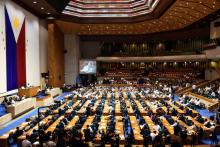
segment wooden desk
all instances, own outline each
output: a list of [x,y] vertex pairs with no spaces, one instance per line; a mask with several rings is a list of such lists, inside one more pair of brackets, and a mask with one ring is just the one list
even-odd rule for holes
[[95,102],[93,107],[91,107],[91,110],[96,111],[97,108],[101,101],[102,100],[96,100],[96,102]]
[[150,108],[153,112],[155,115],[157,112],[157,108],[149,101],[147,100],[143,101],[147,104],[146,105],[150,107]]
[[116,90],[115,95],[115,100],[119,100],[119,94]]
[[122,116],[115,116],[115,122],[116,120],[115,129],[116,133],[119,134],[120,138],[120,144],[124,144],[125,142],[124,129],[123,125]]
[[101,99],[103,95],[103,92],[101,90],[99,96],[98,94],[98,99]]
[[125,100],[126,105],[127,109],[129,115],[134,115],[134,113],[133,109],[129,100]]
[[136,97],[134,93],[132,92],[130,92],[132,98],[135,99],[136,99]]
[[139,110],[142,115],[142,116],[147,114],[147,112],[146,111],[138,100],[134,100],[137,105]]
[[185,114],[185,112],[184,111],[180,109],[169,101],[166,102],[172,107],[180,114]]
[[73,109],[80,104],[80,100],[77,100],[72,106],[72,107],[65,112],[68,114],[72,113]]
[[[10,132],[15,132],[16,130],[16,128],[13,129],[6,133],[1,136],[0,137],[0,147],[7,147],[7,140],[9,136]],[[19,125],[19,127],[20,129],[24,129],[28,124],[28,122],[23,122],[23,123]]]
[[115,102],[115,115],[120,116],[121,114],[120,102],[121,101],[117,100]]
[[111,93],[107,93],[107,100],[109,100],[111,98],[112,94]]
[[125,100],[126,99],[127,101],[128,97],[128,96],[125,91],[123,92],[122,93],[122,94]]
[[[199,113],[195,110],[190,108],[188,106],[185,106],[185,107],[187,107],[189,110],[192,110],[192,114],[193,114],[193,116],[196,116]],[[174,102],[177,103],[177,105],[182,106],[182,104],[179,102],[177,101]],[[183,106],[184,107],[184,106]]]
[[76,122],[79,120],[79,116],[77,115],[73,117],[73,118],[65,128],[67,130],[71,129],[74,125],[75,127]]
[[53,124],[52,122],[52,126],[51,124],[45,132],[47,133],[48,132],[53,132],[56,128],[57,124],[58,125],[60,121],[61,120],[65,117],[64,116],[60,116]]
[[134,135],[135,144],[143,144],[143,140],[144,141],[142,134],[141,136],[141,131],[139,125],[135,116],[129,116],[131,124],[131,125]]
[[80,109],[79,108],[78,114],[83,114],[86,110],[86,106],[87,108],[90,102],[88,99]]
[[[103,116],[102,115],[101,120],[99,123],[98,131],[104,130],[106,134],[107,130],[107,128],[108,116]],[[96,143],[100,144],[101,142],[101,135],[97,132],[95,140],[95,144]]]
[[19,88],[18,90],[18,94],[20,97],[24,95],[27,97],[33,97],[37,95],[39,88],[40,87],[31,87],[29,88],[23,88],[25,89]]
[[[38,130],[38,124],[36,125],[32,128],[30,129],[26,132],[24,132],[24,134],[18,137],[18,140],[20,140],[20,142],[26,138],[26,135],[31,135],[34,129],[37,130]],[[51,119],[52,119],[52,115],[50,115],[44,118],[44,119],[39,122],[41,122],[45,124]]]
[[217,108],[219,103],[216,101],[203,96],[190,92],[189,92],[185,94],[191,97],[200,99],[201,102],[205,104],[205,105],[208,109],[210,111],[215,110],[213,109]]
[[154,123],[149,116],[143,116],[143,117],[151,132],[152,132],[156,129],[154,129],[155,124]]
[[81,129],[81,132],[83,135],[82,139],[85,140],[84,131],[84,129],[86,129],[88,124],[89,127],[92,123],[95,117],[95,115],[91,116],[87,116],[89,117],[87,118],[85,123],[84,124]]
[[194,134],[194,130],[191,129],[190,126],[189,126],[182,121],[180,120],[178,120],[178,118],[174,116],[172,116],[173,120],[178,122],[179,124],[187,129],[188,133],[192,134],[193,132]]
[[203,126],[205,125],[197,121],[193,118],[190,116],[184,116],[186,117],[190,120],[192,120],[192,121],[197,127],[202,128],[204,132],[204,136],[202,137],[207,137],[205,138],[209,137],[210,133],[211,133],[210,129],[205,126]]
[[63,104],[55,110],[53,110],[53,114],[58,114],[58,110],[61,109],[63,109],[68,103],[72,101],[73,100],[69,100]]
[[165,117],[162,116],[160,117],[163,124],[170,134],[174,134],[174,130],[173,126],[170,125],[168,121],[167,121]]
[[107,116],[108,115],[110,110],[109,105],[109,101],[107,100],[105,100],[105,103],[103,111],[103,115]]

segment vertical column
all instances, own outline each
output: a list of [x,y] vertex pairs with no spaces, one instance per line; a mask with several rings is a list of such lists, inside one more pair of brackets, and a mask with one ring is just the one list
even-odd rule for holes
[[79,61],[80,57],[79,42],[79,37],[76,35],[65,35],[65,67],[65,83],[68,84],[74,84],[76,83],[76,79],[79,74]]
[[48,61],[49,79],[49,85],[55,87],[61,87],[64,82],[64,35],[56,25],[57,24],[49,24],[48,27]]

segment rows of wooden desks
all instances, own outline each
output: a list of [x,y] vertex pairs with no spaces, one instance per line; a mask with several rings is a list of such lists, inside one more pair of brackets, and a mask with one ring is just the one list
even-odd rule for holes
[[157,113],[157,109],[156,106],[155,106],[148,100],[143,101],[146,103],[146,106],[147,104],[155,115]]
[[95,117],[95,115],[91,116],[87,116],[89,117],[87,118],[85,123],[84,124],[81,129],[81,133],[83,134],[83,139],[82,137],[83,141],[85,138],[84,131],[87,127],[87,126],[91,125]]
[[122,94],[125,100],[126,99],[127,101],[128,97],[128,96],[126,92],[124,91],[123,90]]
[[116,124],[115,125],[115,129],[116,133],[118,133],[120,137],[120,144],[124,144],[125,142],[124,129],[123,125],[122,116],[115,116],[115,120]]
[[[104,114],[101,118],[101,120],[100,120],[98,129],[99,131],[104,130],[105,134],[107,132],[107,128],[108,116],[104,116]],[[100,144],[101,142],[101,136],[98,131],[95,139],[95,143],[96,143]]]
[[146,111],[141,104],[136,98],[135,94],[132,92],[131,91],[131,95],[139,110],[142,115],[146,115],[148,113]]
[[134,115],[134,112],[130,102],[131,101],[125,100],[126,105],[128,114],[130,115]]
[[105,103],[103,111],[103,115],[105,115],[105,116],[109,114],[110,109],[109,104],[109,100],[105,100]]
[[135,104],[136,103],[139,110],[142,115],[142,116],[147,114],[146,110],[145,110],[139,101],[134,99]]
[[72,101],[73,100],[69,100],[63,104],[59,107],[57,108],[59,109],[53,110],[53,114],[58,114],[58,110],[61,109],[63,109],[68,103]]
[[154,123],[149,116],[143,116],[144,119],[150,130],[150,132],[152,132],[156,129],[154,129],[155,124]]
[[178,118],[174,116],[172,116],[173,120],[176,121],[182,126],[186,128],[189,134],[188,135],[195,133],[194,129],[193,131],[191,127],[186,124],[186,123],[181,120],[178,120]]
[[[124,95],[126,107],[128,112],[131,124],[132,129],[134,134],[135,143],[138,144],[142,144],[144,140],[142,135],[141,134],[141,130],[138,124],[138,122],[135,116],[134,117],[134,112],[126,92],[122,92],[123,97]],[[114,93],[116,98],[115,101],[115,123],[116,121],[115,128],[116,132],[119,134],[120,138],[120,144],[124,144],[125,142],[125,135],[124,137],[125,132],[122,119],[121,112],[120,102],[119,98],[119,94],[117,91]],[[149,116],[146,116],[146,113],[144,109],[139,100],[137,100],[135,94],[131,91],[131,95],[138,108],[142,115],[151,132],[153,132],[155,124],[154,123]],[[109,101],[112,95],[108,94],[107,93],[107,98],[104,105],[103,114],[101,117],[101,121],[99,123],[99,129],[97,130],[102,130],[103,128],[106,133],[107,121],[108,123],[109,107]],[[88,107],[91,101],[90,100],[86,100],[77,113],[65,128],[66,129],[71,129],[76,123],[79,120],[79,116],[83,114],[86,110],[86,107]],[[161,120],[164,126],[166,127],[170,134],[174,134],[174,130],[173,128],[168,122],[165,117],[160,117]],[[64,117],[64,115],[59,117],[56,121],[52,123],[45,132],[54,131],[57,125]],[[95,115],[91,116],[88,116],[87,120],[86,121],[83,125],[81,130],[83,135],[84,134],[83,130],[85,129],[87,125],[90,125],[93,121],[95,117]],[[0,137],[0,146],[4,146],[7,142],[7,137],[8,139],[9,132]],[[66,114],[71,114],[75,107],[79,105],[81,101],[80,100],[76,100],[76,101],[71,108],[66,111]],[[20,135],[19,139],[24,139],[26,134],[30,134],[32,133],[34,129],[38,129],[37,125],[30,129],[21,136]],[[150,101],[143,99],[145,103],[147,105],[152,109],[155,114],[156,112],[156,108]],[[191,117],[189,117],[194,123],[197,126],[201,127],[205,130],[208,130],[204,125],[198,122]],[[96,110],[101,101],[101,98],[98,98],[95,102],[93,107],[91,107],[92,110]],[[168,104],[178,111],[178,113],[183,114],[184,114],[184,111],[180,109],[179,108],[168,101]],[[177,119],[177,117],[172,117],[175,121],[179,122],[181,126],[182,125],[190,130],[190,127],[188,126],[183,122]],[[95,140],[95,142],[100,143],[101,139],[99,134],[97,133]],[[52,114],[41,121],[46,124],[48,120],[52,118]],[[20,128],[25,128],[28,124],[28,122],[27,122],[20,124]],[[72,100],[69,100],[62,105],[58,108],[62,108]],[[102,95],[102,92],[100,92],[100,95]],[[139,95],[142,97],[143,98],[143,95]],[[12,130],[15,131],[15,129]]]
[[166,101],[169,105],[175,109],[179,114],[185,114],[185,112],[178,107],[173,104],[169,101]]
[[79,114],[83,114],[88,106],[89,106],[90,102],[90,100],[87,100],[79,110],[77,113]]
[[74,125],[75,127],[76,122],[79,120],[79,116],[77,115],[76,114],[65,128],[67,130],[71,129]]
[[72,106],[72,107],[65,112],[68,114],[72,113],[73,109],[80,104],[80,100],[77,100]]
[[112,94],[111,93],[107,93],[107,100],[109,100],[111,98]]
[[115,100],[119,100],[119,95],[118,91],[115,91],[115,96],[114,94]]
[[119,116],[120,114],[121,116],[121,112],[120,101],[119,100],[115,100],[115,115]]
[[[151,104],[153,103],[148,100],[146,100],[144,99],[146,98],[142,95],[141,91],[140,93],[138,93],[143,100],[144,100],[146,101],[145,102],[149,107],[149,104],[151,108],[152,106],[153,113],[156,114],[157,113],[156,110],[157,109],[155,105],[154,107],[154,104]],[[167,107],[163,106],[161,107],[165,113],[169,112],[167,111]]]
[[166,129],[167,129],[170,134],[174,134],[174,130],[173,126],[171,126],[164,116],[159,117],[161,118],[162,123]]
[[[30,129],[21,136],[17,138],[19,139],[17,140],[24,140],[26,137],[26,135],[31,135],[33,131],[34,130],[38,130],[38,124],[36,125],[32,128]],[[44,119],[40,121],[40,123],[47,124],[47,123],[51,118],[52,120],[52,115],[50,115],[44,118]]]
[[[6,147],[7,145],[7,139],[9,136],[10,132],[15,132],[16,130],[16,128],[15,128],[10,131],[6,133],[1,136],[0,137],[0,146],[2,147]],[[27,127],[28,126],[28,122],[23,122],[23,123],[19,125],[19,128],[23,129]]]
[[[199,112],[195,110],[188,107],[187,108],[191,110],[192,110],[193,117],[194,115],[195,117],[198,113]],[[183,105],[178,101],[175,101],[175,103],[179,106]]]
[[138,122],[135,116],[129,116],[131,124],[131,125],[133,132],[134,136],[135,144],[143,144],[144,140],[143,136],[141,134],[141,130],[138,124]]
[[56,127],[59,123],[64,117],[65,116],[60,116],[56,121],[52,123],[52,126],[51,124],[45,132],[47,133],[48,132],[53,132],[56,128]]

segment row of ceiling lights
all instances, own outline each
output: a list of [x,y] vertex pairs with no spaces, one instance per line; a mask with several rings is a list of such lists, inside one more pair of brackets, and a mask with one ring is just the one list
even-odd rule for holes
[[[176,15],[169,14],[170,16],[168,17],[174,17]],[[197,16],[198,18],[200,14],[197,12]],[[189,16],[190,20],[192,19],[192,16]],[[187,22],[185,19],[184,21],[185,25]],[[90,26],[88,26],[89,30],[90,32]],[[177,12],[174,12],[174,14],[177,14]],[[201,0],[199,3],[202,4]],[[107,31],[109,28],[106,27]],[[204,9],[207,9],[205,6]],[[212,4],[215,5],[215,4],[216,3]],[[150,25],[152,24],[147,24]],[[192,9],[194,9],[193,7]],[[176,10],[175,8],[174,10]],[[182,17],[181,15],[180,17]],[[155,23],[154,21],[153,23]],[[188,2],[187,1],[187,3],[188,3]],[[180,3],[180,5],[181,5],[181,4]],[[204,13],[205,13],[205,12],[204,11]]]
[[[37,1],[33,1],[33,4],[37,4],[38,2]],[[39,9],[43,10],[46,8],[42,7]],[[49,15],[52,13],[48,12],[46,13]]]

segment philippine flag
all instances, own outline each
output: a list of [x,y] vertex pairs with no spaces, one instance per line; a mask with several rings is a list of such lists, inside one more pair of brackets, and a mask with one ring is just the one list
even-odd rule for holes
[[13,8],[5,6],[5,23],[6,53],[6,63],[7,83],[7,91],[13,90],[26,85],[26,60],[25,37],[25,17],[23,13],[14,13],[17,12],[13,10]]

